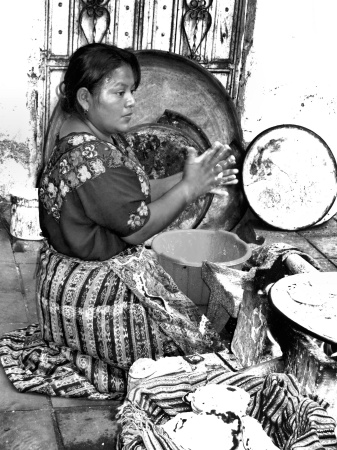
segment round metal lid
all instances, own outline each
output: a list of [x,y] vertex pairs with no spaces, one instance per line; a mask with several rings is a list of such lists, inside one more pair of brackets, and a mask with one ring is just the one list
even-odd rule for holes
[[330,149],[320,136],[308,129],[297,125],[287,124],[270,128],[259,134],[249,145],[243,165],[242,175],[244,192],[251,208],[263,221],[277,228],[287,230],[297,230],[306,228],[315,224],[323,219],[329,211],[336,198],[337,192],[337,168],[335,159]]

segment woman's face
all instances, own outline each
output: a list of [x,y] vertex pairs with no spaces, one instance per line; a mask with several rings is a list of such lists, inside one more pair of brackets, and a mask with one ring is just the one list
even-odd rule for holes
[[134,95],[135,85],[135,81],[132,69],[129,65],[123,65],[111,72],[111,75],[104,80],[102,86],[96,95],[90,95],[89,100],[89,109],[87,115],[88,119],[104,136],[108,137],[115,132],[125,132],[128,130],[135,103]]

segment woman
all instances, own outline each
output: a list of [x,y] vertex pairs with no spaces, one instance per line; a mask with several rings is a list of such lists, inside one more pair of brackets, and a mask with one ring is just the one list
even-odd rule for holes
[[9,366],[16,368],[16,376],[11,378],[19,390],[41,392],[51,395],[86,396],[93,398],[111,398],[116,394],[125,393],[128,368],[136,359],[209,352],[222,347],[219,337],[211,328],[206,318],[200,316],[196,307],[177,287],[152,256],[141,244],[165,228],[194,200],[222,184],[236,184],[237,169],[227,168],[235,162],[229,147],[217,143],[200,156],[190,147],[183,172],[162,180],[149,180],[123,134],[128,131],[135,104],[134,93],[140,82],[140,69],[136,57],[130,52],[106,44],[90,44],[77,50],[70,59],[62,87],[62,109],[69,115],[62,125],[53,151],[40,181],[40,225],[46,241],[41,253],[38,281],[37,300],[40,328],[34,327],[3,338],[10,360]]

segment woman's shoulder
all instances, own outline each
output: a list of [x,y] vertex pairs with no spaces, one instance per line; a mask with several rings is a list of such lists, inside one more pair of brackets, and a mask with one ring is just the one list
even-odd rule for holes
[[137,159],[134,155],[126,140],[120,135],[113,136],[112,142],[105,141],[88,132],[80,131],[82,132],[72,132],[62,137],[58,137],[52,156],[45,171],[47,174],[52,172],[62,175],[83,172],[90,174],[91,179],[111,169],[123,167],[136,171],[140,171],[141,167]]
[[114,160],[117,165],[122,164],[122,157],[123,149],[120,149],[119,146],[98,138],[95,136],[87,132],[72,132],[65,136],[57,138],[56,144],[58,156],[58,160],[66,159],[71,162],[79,158],[84,161],[93,159],[94,158],[102,158],[104,162]]

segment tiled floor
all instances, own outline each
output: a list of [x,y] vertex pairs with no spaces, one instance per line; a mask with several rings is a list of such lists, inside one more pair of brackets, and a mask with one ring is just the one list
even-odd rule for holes
[[[116,445],[117,425],[114,419],[116,408],[120,405],[120,401],[91,401],[83,399],[64,399],[32,394],[20,394],[9,382],[0,363],[0,450],[89,450],[104,449],[115,450]],[[6,224],[3,220],[0,224],[0,336],[8,331],[26,326],[30,323],[37,322],[35,302],[35,274],[37,254],[40,245],[39,241],[21,241],[11,242]]]
[[[115,449],[116,443],[117,426],[114,417],[120,402],[114,401],[88,401],[81,399],[68,399],[52,398],[31,394],[20,394],[13,388],[0,366],[0,450],[78,450]],[[8,331],[37,321],[35,302],[35,273],[37,254],[40,245],[38,241],[14,241],[10,238],[7,220],[0,220],[0,335]],[[292,245],[314,257],[321,265],[324,271],[337,271],[337,217],[319,227],[304,231],[296,232],[275,231],[263,225],[257,220],[253,222],[255,232],[265,238],[265,244],[276,242],[284,242]]]

